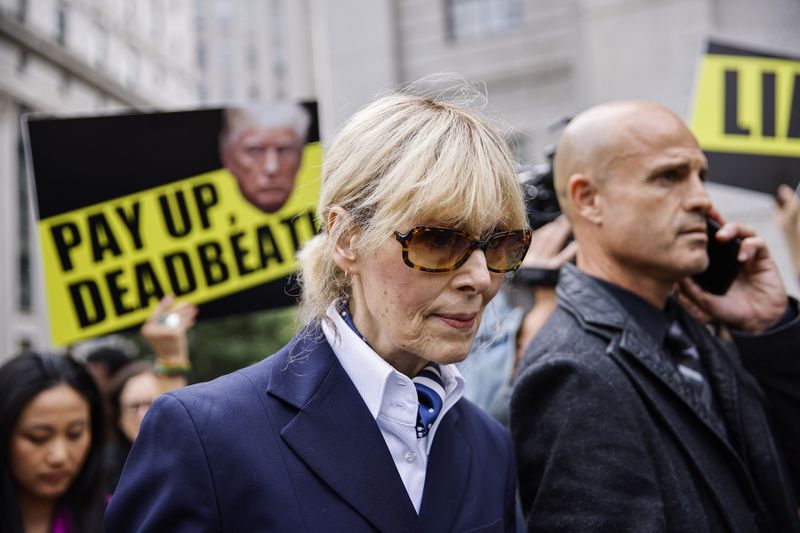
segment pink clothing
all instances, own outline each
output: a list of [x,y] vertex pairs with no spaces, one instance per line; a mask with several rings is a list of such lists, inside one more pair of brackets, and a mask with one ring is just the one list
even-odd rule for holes
[[70,512],[66,509],[62,509],[57,512],[53,522],[52,533],[71,533],[72,529],[72,521]]

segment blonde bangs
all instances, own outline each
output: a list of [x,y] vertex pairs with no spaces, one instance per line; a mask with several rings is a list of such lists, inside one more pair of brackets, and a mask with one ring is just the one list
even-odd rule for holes
[[[410,120],[406,117],[398,117],[400,124],[386,123],[400,141],[386,146],[382,177],[372,180],[370,193],[363,197],[359,207],[371,215],[361,244],[367,248],[380,245],[388,234],[415,224],[434,224],[460,228],[477,236],[497,227],[522,228],[528,225],[512,158],[505,141],[481,120],[457,108],[437,104],[429,105],[424,120]],[[381,132],[372,132],[379,137]]]

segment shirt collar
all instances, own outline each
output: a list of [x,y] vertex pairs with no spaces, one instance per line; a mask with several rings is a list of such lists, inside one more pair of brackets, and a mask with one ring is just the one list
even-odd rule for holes
[[[382,358],[354,331],[345,322],[337,310],[340,304],[334,301],[325,312],[331,320],[332,325],[323,321],[322,328],[327,340],[343,368],[350,378],[374,418],[378,417],[390,376],[406,381],[413,387],[411,379],[399,372]],[[449,365],[439,365],[445,388],[445,395],[443,408],[434,425],[434,430],[445,413],[462,397],[465,380],[454,364]]]
[[605,280],[591,276],[609,291],[631,317],[636,317],[637,324],[661,346],[664,342],[669,326],[669,320],[665,311],[658,308],[636,294],[620,286]]

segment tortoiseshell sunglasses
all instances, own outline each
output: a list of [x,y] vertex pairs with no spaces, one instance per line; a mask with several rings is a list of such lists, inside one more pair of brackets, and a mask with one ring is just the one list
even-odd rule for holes
[[514,270],[521,264],[530,244],[531,234],[530,230],[524,229],[494,232],[485,239],[472,239],[471,236],[456,229],[423,225],[413,226],[406,234],[395,231],[395,237],[402,245],[402,255],[404,263],[412,268],[427,272],[445,272],[457,269],[466,262],[474,250],[481,249],[484,253],[488,269],[493,272],[502,273]]

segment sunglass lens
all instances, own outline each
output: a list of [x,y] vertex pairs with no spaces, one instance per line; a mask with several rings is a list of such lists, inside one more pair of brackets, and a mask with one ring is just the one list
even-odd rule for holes
[[461,259],[468,250],[470,242],[468,237],[456,230],[435,228],[419,228],[413,235],[408,244],[408,258],[416,266],[434,270],[451,268]]
[[498,272],[506,272],[514,269],[518,267],[527,252],[529,241],[528,232],[521,230],[506,232],[494,235],[488,240],[486,251],[486,258],[488,269]]

